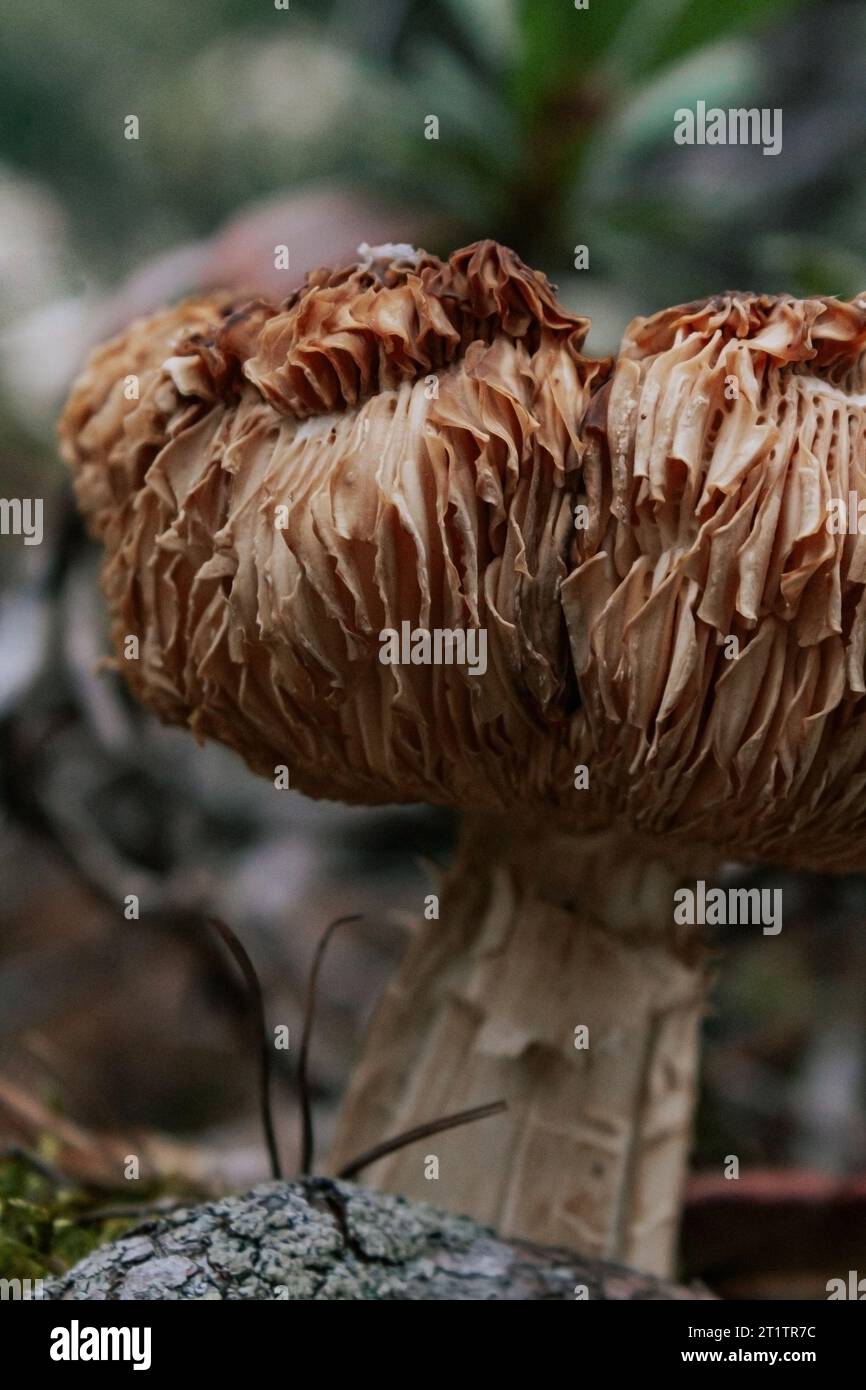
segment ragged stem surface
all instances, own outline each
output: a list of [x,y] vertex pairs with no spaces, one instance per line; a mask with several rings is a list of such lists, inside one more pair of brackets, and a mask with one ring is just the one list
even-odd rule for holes
[[430,1119],[503,1097],[509,1111],[403,1149],[366,1170],[364,1182],[470,1215],[505,1234],[556,1244],[663,1275],[671,1269],[695,1098],[700,1023],[706,994],[706,952],[691,929],[673,927],[674,889],[687,878],[684,867],[631,838],[606,834],[577,841],[536,820],[468,818],[454,864],[443,885],[438,920],[423,922],[378,1010],[347,1097],[330,1163],[334,1170],[384,1138]]

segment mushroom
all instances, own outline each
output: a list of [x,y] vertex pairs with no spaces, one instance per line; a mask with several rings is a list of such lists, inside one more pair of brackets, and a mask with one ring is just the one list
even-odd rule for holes
[[[232,746],[267,777],[284,765],[303,793],[367,804],[422,801],[462,810],[459,850],[379,1007],[347,1097],[331,1162],[336,1168],[393,1132],[503,1095],[508,1112],[379,1160],[370,1181],[467,1212],[503,1231],[664,1272],[671,1262],[690,1135],[709,952],[700,926],[675,921],[674,892],[729,858],[843,869],[859,861],[850,830],[864,812],[864,543],[824,525],[831,491],[864,490],[863,304],[731,294],[634,321],[615,365],[581,353],[589,323],[562,308],[544,277],[490,241],[440,259],[407,247],[366,248],[356,265],[314,273],[283,305],[199,299],[140,322],[94,355],[69,400],[59,429],[83,512],[106,547],[104,578],[116,651],[137,635],[139,659],[118,662],[134,691],[164,719]],[[484,665],[453,660],[458,635],[484,638]]]

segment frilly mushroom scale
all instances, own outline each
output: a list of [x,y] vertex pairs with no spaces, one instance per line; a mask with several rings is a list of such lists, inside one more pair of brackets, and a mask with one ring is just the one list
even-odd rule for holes
[[856,829],[866,827],[866,721],[864,711],[866,536],[833,530],[831,499],[866,498],[866,302],[729,294],[634,321],[627,331],[613,376],[595,395],[587,415],[584,489],[591,502],[592,527],[576,536],[573,563],[562,593],[577,678],[590,731],[598,794],[607,798],[611,815],[648,834],[685,836],[736,857],[836,870],[864,863]]
[[[309,794],[365,803],[427,801],[483,808],[544,799],[567,778],[577,696],[558,599],[572,527],[571,504],[583,448],[577,429],[592,387],[609,369],[579,351],[589,323],[562,311],[544,278],[489,241],[457,253],[446,263],[423,253],[368,260],[338,272],[318,271],[281,307],[254,302],[236,312],[217,298],[182,305],[142,323],[96,354],[73,392],[60,429],[64,451],[75,467],[78,502],[107,549],[104,583],[118,652],[127,634],[140,636],[140,661],[120,663],[134,691],[166,720],[234,746],[259,773],[287,762],[294,785]],[[482,680],[457,665],[388,665],[380,662],[381,631],[484,628],[488,668]],[[127,399],[124,382],[139,376],[139,399]]]

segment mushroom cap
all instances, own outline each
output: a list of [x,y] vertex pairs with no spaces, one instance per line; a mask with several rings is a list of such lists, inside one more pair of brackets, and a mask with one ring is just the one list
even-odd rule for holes
[[[285,764],[292,784],[308,794],[366,803],[424,801],[485,809],[550,799],[552,787],[570,787],[578,700],[558,598],[572,528],[571,505],[583,447],[577,430],[592,389],[611,367],[580,353],[589,322],[563,310],[545,278],[496,243],[481,242],[443,260],[408,247],[362,248],[361,261],[338,271],[318,270],[281,306],[258,301],[236,309],[219,296],[183,304],[143,321],[95,354],[71,395],[60,426],[62,450],[74,467],[78,502],[107,552],[103,578],[118,655],[128,634],[139,637],[139,660],[117,660],[131,686],[163,719],[230,745],[266,776]],[[382,632],[401,632],[483,630],[488,643],[483,677],[466,665],[382,664]],[[138,377],[138,399],[129,399],[128,377]]]
[[866,825],[866,597],[866,536],[832,532],[830,499],[866,496],[866,298],[849,303],[732,292],[635,320],[626,331],[614,374],[595,394],[584,421],[584,482],[593,525],[578,536],[562,597],[577,679],[591,734],[593,775],[610,814],[651,835],[680,836],[720,848],[727,856],[822,869],[853,869],[866,864],[861,838]]
[[[140,637],[140,659],[118,662],[134,691],[164,718],[234,747],[262,774],[288,765],[291,783],[308,794],[365,803],[423,801],[478,809],[547,806],[575,829],[620,823],[663,844],[688,840],[719,855],[825,869],[862,867],[857,831],[866,828],[866,537],[829,528],[830,499],[866,496],[866,303],[732,292],[632,322],[614,367],[581,354],[588,322],[563,310],[545,279],[495,242],[479,242],[444,261],[407,247],[370,248],[349,268],[317,271],[281,306],[257,301],[236,310],[219,296],[180,305],[139,323],[93,356],[60,422],[82,509],[106,547],[104,581],[118,653],[127,634]],[[382,632],[481,629],[487,634],[487,673],[451,664],[382,664]],[[589,790],[575,787],[575,764],[588,765]],[[129,375],[139,378],[138,399],[127,399]]]

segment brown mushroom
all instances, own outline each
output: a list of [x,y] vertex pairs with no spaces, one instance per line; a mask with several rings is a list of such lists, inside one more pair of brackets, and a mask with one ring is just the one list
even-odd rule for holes
[[[231,745],[266,776],[284,763],[305,793],[366,803],[424,801],[463,809],[464,834],[434,919],[423,923],[379,1009],[346,1103],[333,1163],[419,1122],[504,1095],[508,1113],[382,1159],[370,1179],[489,1220],[506,1231],[663,1271],[670,1263],[690,1129],[707,958],[700,928],[674,923],[674,890],[729,856],[844,869],[857,860],[850,829],[862,812],[863,543],[828,532],[823,519],[831,489],[864,489],[863,305],[734,294],[635,321],[614,369],[581,354],[588,323],[560,307],[544,277],[487,241],[442,261],[409,248],[381,248],[340,272],[319,271],[283,306],[195,301],[140,323],[94,356],[67,404],[60,431],[83,511],[108,551],[104,576],[116,649],[137,634],[141,659],[120,663],[133,689],[164,718]],[[453,662],[455,634],[485,633],[485,669]],[[433,664],[422,634],[452,633]],[[385,634],[400,634],[398,661],[383,660]],[[416,663],[402,639],[421,632]]]

